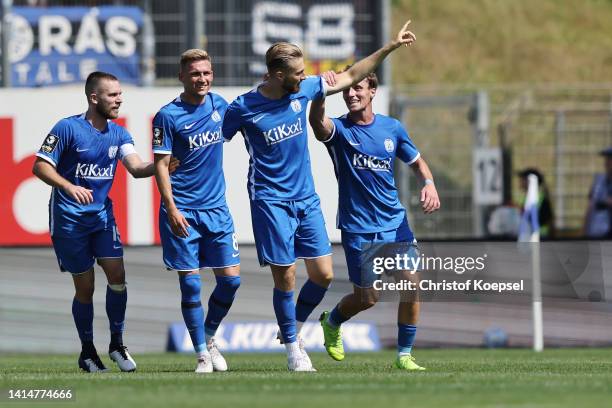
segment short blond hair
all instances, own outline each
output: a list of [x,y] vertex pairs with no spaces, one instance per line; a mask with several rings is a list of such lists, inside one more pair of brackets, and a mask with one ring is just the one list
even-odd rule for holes
[[180,67],[182,72],[186,66],[193,62],[202,60],[206,60],[212,62],[209,54],[205,50],[199,49],[188,49],[181,54],[180,59]]
[[303,58],[303,52],[297,45],[286,42],[279,42],[272,45],[266,52],[266,64],[269,74],[275,70],[280,69],[284,70],[288,68],[289,62],[297,58]]

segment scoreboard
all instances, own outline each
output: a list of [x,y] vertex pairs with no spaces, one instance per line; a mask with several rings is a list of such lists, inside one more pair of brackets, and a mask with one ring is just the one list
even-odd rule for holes
[[[229,86],[253,84],[260,80],[265,72],[265,52],[275,42],[286,41],[298,44],[304,49],[307,74],[315,74],[331,69],[341,68],[377,50],[384,42],[383,18],[385,1],[347,0],[233,1],[205,1],[204,16],[204,46],[213,57],[216,84]],[[382,72],[378,72],[381,80],[385,82]]]

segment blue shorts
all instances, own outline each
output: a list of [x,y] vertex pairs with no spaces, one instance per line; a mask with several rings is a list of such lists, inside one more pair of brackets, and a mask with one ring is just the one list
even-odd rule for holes
[[169,270],[189,271],[207,267],[214,268],[220,268],[239,265],[240,260],[237,240],[232,217],[226,205],[211,209],[200,210],[180,209],[190,226],[188,230],[190,236],[182,238],[174,235],[168,222],[166,209],[161,205],[159,213],[159,221],[160,235],[163,251],[163,262]]
[[51,237],[53,245],[59,265],[61,271],[77,275],[88,271],[93,267],[95,259],[106,258],[119,258],[123,257],[123,248],[120,237],[114,218],[106,220],[101,220],[97,226],[91,228],[89,232],[75,232],[69,235],[59,235],[55,234]]
[[355,233],[344,231],[341,232],[341,237],[346,259],[349,275],[349,280],[356,286],[363,288],[369,288],[373,286],[374,281],[381,278],[370,268],[362,268],[362,266],[368,256],[367,249],[363,247],[374,243],[405,243],[408,245],[395,247],[396,251],[392,254],[386,254],[386,256],[399,254],[402,257],[405,253],[409,257],[415,259],[419,257],[419,253],[414,236],[408,224],[406,218],[398,228],[387,231],[372,233]]
[[284,266],[288,266],[294,264],[297,258],[316,258],[332,254],[331,245],[327,233],[318,195],[314,194],[307,199],[290,201],[251,200],[251,213],[254,236],[260,265],[265,266],[270,264]]

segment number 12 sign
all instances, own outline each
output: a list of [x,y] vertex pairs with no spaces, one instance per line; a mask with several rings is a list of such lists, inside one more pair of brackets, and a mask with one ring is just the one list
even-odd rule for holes
[[502,204],[503,198],[503,174],[501,149],[497,148],[476,148],[473,153],[473,199],[476,204],[483,205],[497,205]]

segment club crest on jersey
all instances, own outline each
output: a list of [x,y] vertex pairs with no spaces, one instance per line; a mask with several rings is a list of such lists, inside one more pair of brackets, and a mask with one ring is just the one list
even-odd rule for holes
[[45,140],[41,146],[41,150],[46,153],[52,153],[55,149],[59,140],[57,136],[50,134],[45,138]]
[[221,117],[217,110],[215,110],[212,114],[211,119],[216,122],[220,122],[221,121]]
[[116,156],[118,150],[118,146],[111,146],[108,151],[108,155],[110,159],[114,159]]
[[153,130],[153,136],[152,143],[153,147],[159,147],[163,146],[163,129],[158,127],[154,127]]
[[299,100],[297,98],[290,103],[290,105],[292,109],[295,113],[298,113],[302,111],[302,106]]
[[392,140],[388,138],[386,140],[385,138],[384,144],[386,151],[390,153],[393,152],[394,148],[394,144]]

